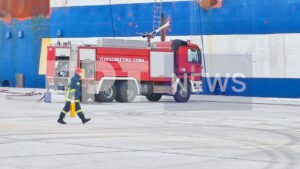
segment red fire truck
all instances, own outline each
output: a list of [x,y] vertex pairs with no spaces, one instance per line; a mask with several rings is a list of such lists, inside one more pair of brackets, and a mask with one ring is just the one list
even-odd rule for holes
[[76,68],[79,67],[85,69],[85,77],[82,81],[83,87],[83,91],[89,93],[89,96],[94,96],[94,100],[98,102],[110,102],[114,100],[118,102],[132,102],[138,94],[143,95],[150,101],[159,101],[163,95],[172,95],[176,102],[188,102],[191,93],[196,93],[200,92],[202,88],[201,75],[201,52],[199,47],[195,44],[190,43],[189,41],[175,40],[168,42],[153,42],[150,44],[144,41],[130,40],[106,39],[99,39],[97,45],[75,45],[70,43],[48,46],[47,65],[46,79],[48,88],[63,89],[67,87],[69,78],[73,75]]

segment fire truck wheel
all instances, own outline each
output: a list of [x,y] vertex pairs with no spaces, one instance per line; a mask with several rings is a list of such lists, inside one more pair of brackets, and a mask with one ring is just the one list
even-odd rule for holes
[[130,81],[123,81],[119,83],[118,83],[117,87],[117,91],[116,98],[115,98],[117,102],[133,102],[133,101],[135,98],[137,94],[137,89],[135,83],[134,83]]
[[162,94],[150,93],[152,94],[146,95],[146,97],[149,101],[156,102],[158,101],[162,98]]
[[112,84],[106,83],[106,84],[104,83],[101,87],[100,93],[95,95],[95,101],[98,102],[111,102],[115,99],[116,95],[116,87]]
[[175,101],[178,102],[182,102],[180,103],[187,102],[189,100],[191,92],[190,91],[190,82],[189,84],[188,82],[187,87],[182,86],[178,84],[177,89],[177,91],[174,96],[173,95]]

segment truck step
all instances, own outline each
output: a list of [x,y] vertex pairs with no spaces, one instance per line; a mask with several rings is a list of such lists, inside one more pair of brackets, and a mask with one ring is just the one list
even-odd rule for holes
[[171,93],[171,91],[172,91],[170,86],[156,85],[154,86],[153,87],[153,93]]

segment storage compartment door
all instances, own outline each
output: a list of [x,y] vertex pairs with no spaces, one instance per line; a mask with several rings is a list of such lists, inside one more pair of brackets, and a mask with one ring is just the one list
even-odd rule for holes
[[96,49],[79,49],[80,61],[80,67],[84,69],[85,71],[85,78],[92,79],[96,78],[95,77],[96,55]]
[[151,52],[150,57],[150,69],[151,77],[154,78],[171,78],[173,73],[174,73],[174,59],[173,52]]

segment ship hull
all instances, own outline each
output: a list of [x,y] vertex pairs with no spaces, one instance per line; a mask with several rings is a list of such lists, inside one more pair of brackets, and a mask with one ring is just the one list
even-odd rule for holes
[[[167,31],[168,40],[178,38],[191,40],[202,48],[203,54],[203,61],[205,76],[203,84],[205,94],[216,94],[250,96],[285,97],[300,97],[300,91],[297,86],[300,86],[300,56],[298,58],[300,38],[300,1],[284,1],[280,0],[266,1],[254,0],[250,1],[234,0],[225,0],[202,4],[198,1],[163,1],[162,8],[165,18],[171,22],[171,26]],[[0,81],[7,80],[14,84],[16,83],[15,74],[24,74],[26,87],[44,87],[45,83],[43,74],[45,57],[43,55],[43,42],[51,42],[73,40],[84,41],[88,43],[96,42],[96,39],[105,37],[139,39],[137,32],[152,31],[155,1],[138,1],[131,3],[124,1],[98,1],[88,0],[83,2],[71,1],[60,1],[50,4],[48,14],[43,11],[39,14],[32,13],[33,17],[21,18],[12,18],[8,23],[7,19],[3,19],[0,26],[0,30],[2,34],[0,45],[1,52],[0,57],[1,69]],[[215,81],[219,82],[213,87]],[[20,31],[23,36],[19,37]]]

